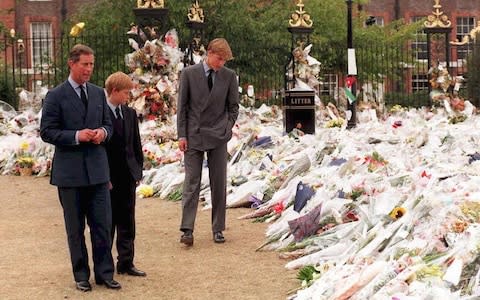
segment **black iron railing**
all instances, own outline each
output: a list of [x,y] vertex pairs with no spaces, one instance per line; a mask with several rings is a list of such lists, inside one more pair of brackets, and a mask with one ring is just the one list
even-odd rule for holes
[[[102,86],[106,77],[113,72],[120,71],[129,72],[125,65],[125,55],[133,51],[129,45],[127,36],[122,32],[111,32],[106,34],[83,35],[77,38],[66,36],[62,38],[56,37],[48,37],[34,40],[26,38],[20,40],[6,36],[0,37],[0,99],[17,107],[16,93],[22,88],[33,92],[39,86],[50,88],[65,80],[68,73],[67,57],[69,49],[76,43],[85,43],[95,50],[95,69],[91,82]],[[367,48],[356,49],[358,76],[357,92],[360,100],[382,102],[389,107],[396,104],[418,107],[429,105],[429,81],[427,60],[419,60],[412,46],[402,44],[395,47],[382,47],[370,44]],[[248,86],[253,85],[255,92],[255,105],[259,106],[263,103],[281,105],[281,95],[284,88],[285,71],[290,47],[286,45],[270,46],[259,43],[254,46],[243,49],[231,43],[235,58],[226,65],[238,72],[240,84],[245,93]],[[346,65],[346,49],[314,46],[310,55],[322,63],[320,79],[324,83],[318,87],[318,93],[322,101],[338,103],[342,99]],[[459,59],[451,62],[449,71],[452,76],[462,76],[466,79],[459,93],[465,98],[474,100],[474,105],[478,105],[478,89],[474,88],[468,89],[469,79],[478,77],[474,73],[468,74],[467,61],[473,63],[480,55],[480,51],[475,50],[476,45],[470,44],[462,47],[471,54],[465,59]],[[452,47],[452,57],[456,59],[456,47]],[[473,72],[480,67],[479,63],[474,67]]]

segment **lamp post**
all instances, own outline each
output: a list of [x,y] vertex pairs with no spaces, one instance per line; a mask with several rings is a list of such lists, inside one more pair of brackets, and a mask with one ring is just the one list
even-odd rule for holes
[[[352,17],[352,0],[346,0],[347,8],[347,46],[348,68],[346,84],[354,98],[356,94],[356,78],[357,72],[356,68],[355,51],[353,47]],[[356,104],[355,100],[347,96],[347,109],[351,112],[351,116],[347,124],[347,128],[352,128],[356,126]]]
[[16,34],[15,29],[12,28],[10,31],[10,36],[12,55],[12,78],[13,88],[13,92],[15,96],[15,101],[16,99],[16,84],[15,65],[15,54],[16,56],[15,50],[16,42],[15,44]]

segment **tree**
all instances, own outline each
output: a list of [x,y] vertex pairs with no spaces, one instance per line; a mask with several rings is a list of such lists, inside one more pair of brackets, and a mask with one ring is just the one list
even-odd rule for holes
[[[201,0],[200,4],[204,10],[206,24],[205,37],[207,42],[216,37],[225,37],[230,43],[236,59],[227,64],[238,72],[243,84],[253,83],[262,90],[272,85],[280,88],[283,84],[284,67],[290,53],[290,34],[287,29],[291,14],[295,11],[297,0],[283,1],[263,0],[259,1],[241,0]],[[346,68],[346,38],[347,34],[346,17],[347,12],[345,0],[308,0],[305,9],[311,16],[314,22],[311,38],[313,45],[312,55],[320,61],[324,67],[336,72],[344,72]],[[384,26],[364,26],[367,16],[358,11],[354,11],[354,47],[366,49],[364,54],[373,59],[380,60],[384,54],[375,52],[372,46],[389,50],[392,64],[400,64],[404,53],[400,44],[411,38],[418,28],[418,24],[404,24],[403,19]],[[131,23],[135,21],[132,10],[136,7],[136,2],[131,0],[122,0],[112,1],[100,0],[93,5],[84,6],[66,22],[67,28],[80,21],[85,22],[87,31],[116,33],[127,31]],[[169,10],[168,28],[174,28],[178,31],[181,48],[186,48],[190,34],[186,25],[188,8],[193,4],[191,0],[166,0],[166,6]],[[366,63],[358,66],[360,78],[372,76],[381,77],[387,65]],[[361,0],[356,4],[364,4],[369,1]],[[116,41],[116,45],[122,42]]]
[[473,43],[473,51],[469,54],[467,62],[467,93],[473,104],[477,106],[480,105],[480,75],[478,71],[480,67],[480,47],[479,36],[478,33],[475,40]]

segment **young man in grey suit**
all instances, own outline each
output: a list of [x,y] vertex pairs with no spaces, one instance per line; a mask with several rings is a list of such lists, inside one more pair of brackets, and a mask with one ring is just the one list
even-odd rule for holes
[[109,177],[108,159],[104,144],[112,134],[112,125],[103,89],[89,82],[94,66],[94,52],[90,47],[78,44],[71,49],[68,61],[70,74],[67,80],[47,93],[43,106],[40,129],[41,138],[46,142],[53,144],[55,148],[50,182],[58,187],[58,194],[63,210],[72,267],[77,289],[85,292],[92,290],[89,281],[90,271],[84,233],[86,219],[90,229],[95,279],[96,283],[111,289],[120,289],[121,285],[113,279],[114,266],[111,251],[111,205],[108,187]]
[[207,56],[203,62],[183,69],[181,74],[177,107],[177,126],[180,150],[184,152],[185,178],[182,195],[182,217],[180,229],[183,233],[180,242],[188,246],[193,245],[193,237],[194,225],[198,206],[202,168],[205,153],[207,154],[212,206],[212,230],[214,242],[222,244],[225,240],[223,233],[225,226],[226,202],[227,142],[232,138],[232,129],[238,116],[238,80],[234,71],[223,66],[225,62],[233,58],[231,49],[227,41],[221,37],[211,41],[207,48]]

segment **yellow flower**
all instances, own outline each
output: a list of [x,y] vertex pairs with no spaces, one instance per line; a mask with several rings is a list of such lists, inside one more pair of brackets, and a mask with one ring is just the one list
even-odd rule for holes
[[137,75],[139,76],[143,75],[143,71],[142,68],[138,68],[140,67],[136,68],[134,72],[136,76]]
[[404,110],[404,108],[400,105],[397,104],[393,106],[390,110],[390,112],[394,113],[397,112],[403,112]]
[[397,220],[405,215],[406,211],[406,209],[402,207],[395,207],[389,214],[389,215],[393,220]]
[[147,198],[153,196],[154,190],[152,189],[154,188],[149,185],[142,185],[138,187],[137,191],[140,197],[143,198]]
[[25,141],[23,141],[20,145],[20,149],[24,151],[27,151],[29,148],[29,143]]
[[33,166],[35,162],[33,158],[34,157],[26,156],[21,156],[23,157],[19,157],[16,161],[19,167],[23,168],[27,167],[31,167]]
[[70,36],[75,37],[77,37],[82,31],[85,25],[85,23],[83,22],[79,22],[72,27],[70,32]]
[[325,125],[325,129],[326,128],[341,127],[343,125],[344,121],[344,119],[340,118],[336,119],[329,120]]

